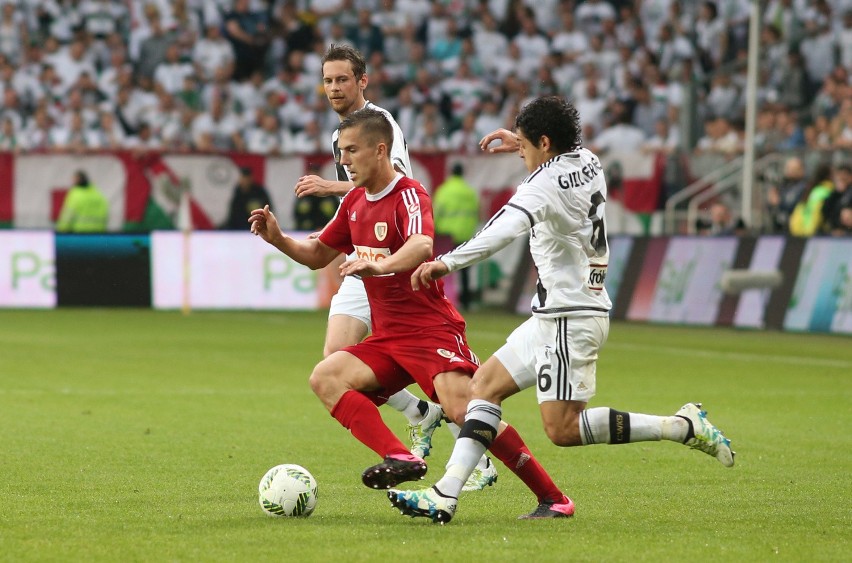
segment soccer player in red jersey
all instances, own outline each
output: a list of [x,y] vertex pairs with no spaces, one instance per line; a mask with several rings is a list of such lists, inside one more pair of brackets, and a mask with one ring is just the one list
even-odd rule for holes
[[[426,471],[425,461],[413,455],[383,422],[376,406],[387,396],[416,381],[427,396],[441,403],[449,419],[463,422],[470,395],[469,382],[479,362],[466,343],[464,319],[445,297],[440,279],[415,292],[410,284],[410,276],[421,263],[432,258],[434,230],[430,198],[421,184],[394,171],[389,155],[394,136],[388,119],[379,111],[365,108],[348,116],[340,125],[339,145],[342,164],[347,167],[356,187],[345,196],[335,217],[316,239],[296,240],[282,233],[274,215],[266,208],[254,210],[250,217],[251,231],[295,260],[314,269],[324,267],[340,254],[355,251],[359,257],[340,266],[341,275],[360,275],[364,280],[372,314],[373,334],[360,343],[329,355],[314,368],[309,381],[313,390],[333,416],[361,442],[384,458],[383,462],[364,471],[362,480],[370,488],[390,488],[401,482],[422,478]],[[560,502],[565,498],[511,426],[501,422],[490,450],[524,481],[541,502]]]

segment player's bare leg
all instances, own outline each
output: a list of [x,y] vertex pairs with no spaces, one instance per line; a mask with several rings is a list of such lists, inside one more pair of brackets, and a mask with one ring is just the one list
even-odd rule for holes
[[310,377],[311,388],[333,416],[358,440],[384,458],[387,466],[381,474],[364,474],[362,478],[367,486],[374,488],[388,488],[400,482],[422,478],[427,469],[425,462],[409,453],[408,449],[384,423],[375,403],[364,393],[380,389],[379,383],[371,368],[358,358],[346,351],[339,351],[320,362],[314,369]]
[[[410,450],[413,455],[420,458],[428,457],[431,447],[431,438],[433,433],[440,425],[443,414],[440,406],[419,398],[407,390],[404,389],[388,398],[387,405],[403,414],[408,419],[408,429],[412,444]],[[359,318],[345,314],[336,314],[329,317],[323,352],[325,358],[348,346],[352,346],[362,341],[369,334],[369,327]]]
[[[505,368],[496,358],[492,357],[474,375],[471,392],[475,398],[470,401],[465,411],[465,421],[447,467],[447,473],[432,487],[424,491],[389,491],[391,503],[407,515],[428,517],[437,522],[448,522],[456,510],[458,494],[487,448],[520,478],[536,495],[539,501],[539,507],[524,518],[548,518],[570,516],[574,510],[573,502],[561,492],[531,453],[515,429],[501,421],[502,412],[500,402],[520,390]],[[448,416],[457,420],[461,416],[457,408],[448,408]],[[436,391],[439,381],[436,377]]]
[[326,358],[332,354],[348,346],[353,346],[359,343],[368,335],[369,327],[361,320],[353,316],[342,314],[337,314],[329,317],[328,322],[323,352],[323,357]]

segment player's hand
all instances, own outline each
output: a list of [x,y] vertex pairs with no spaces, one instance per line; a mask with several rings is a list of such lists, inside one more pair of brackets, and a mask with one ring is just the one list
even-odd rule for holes
[[380,275],[385,273],[380,263],[361,259],[356,259],[354,260],[346,261],[338,267],[341,275],[341,276],[352,275],[358,275],[362,277],[368,277]]
[[254,234],[260,237],[267,242],[274,243],[275,238],[283,236],[276,218],[273,213],[269,210],[269,204],[260,209],[256,209],[252,211],[248,219],[250,226],[250,231]]
[[449,269],[446,264],[438,260],[421,263],[411,276],[411,286],[414,291],[419,290],[421,286],[426,287],[433,280],[443,277],[449,273]]
[[[516,134],[506,129],[502,128],[488,134],[481,139],[479,145],[481,150],[491,153],[507,153],[516,152],[519,148],[520,144]],[[488,147],[494,140],[500,140],[503,144],[490,148]]]
[[323,196],[333,195],[328,190],[328,183],[323,179],[316,175],[308,175],[300,177],[300,178],[295,187],[295,193],[297,197],[302,197],[310,195]]

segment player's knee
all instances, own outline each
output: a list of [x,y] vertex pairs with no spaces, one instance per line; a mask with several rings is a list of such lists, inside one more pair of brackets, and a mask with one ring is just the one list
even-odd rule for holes
[[312,390],[318,397],[322,397],[326,395],[334,389],[338,382],[334,368],[325,360],[316,365],[309,378],[309,383]]
[[554,445],[562,447],[580,446],[581,442],[578,429],[567,426],[563,424],[550,424],[546,422],[544,427],[546,434]]
[[461,404],[455,406],[446,406],[442,405],[444,412],[445,417],[452,422],[460,426],[464,424],[466,413],[466,406]]

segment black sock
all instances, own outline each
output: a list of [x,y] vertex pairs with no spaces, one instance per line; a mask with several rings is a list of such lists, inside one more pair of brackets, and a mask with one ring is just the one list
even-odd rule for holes
[[421,416],[425,416],[427,414],[428,410],[428,405],[427,401],[420,399],[417,406],[419,412],[420,412]]
[[676,415],[680,418],[684,419],[688,424],[688,431],[684,440],[684,444],[691,439],[695,437],[695,435],[692,421],[688,418],[684,416]]

